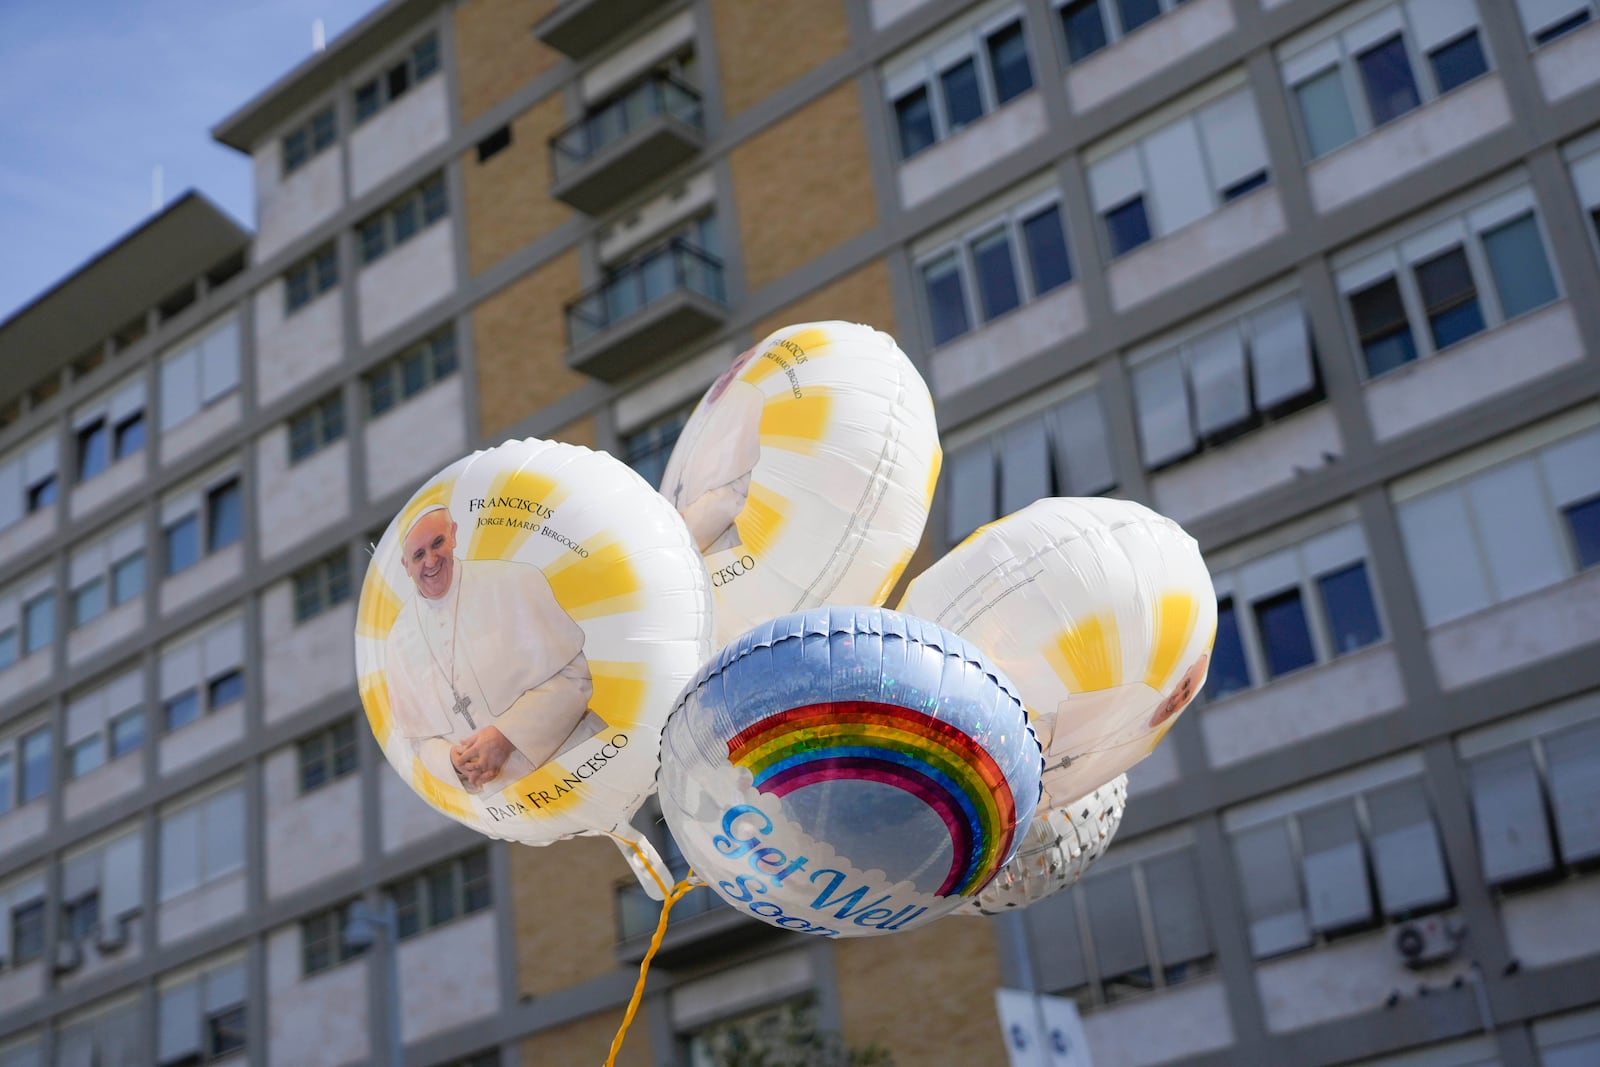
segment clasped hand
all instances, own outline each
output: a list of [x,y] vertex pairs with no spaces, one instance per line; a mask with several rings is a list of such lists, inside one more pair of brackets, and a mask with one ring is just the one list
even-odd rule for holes
[[497,777],[513,750],[511,742],[494,726],[485,726],[469,737],[453,746],[450,753],[451,763],[463,780],[470,788],[477,789]]

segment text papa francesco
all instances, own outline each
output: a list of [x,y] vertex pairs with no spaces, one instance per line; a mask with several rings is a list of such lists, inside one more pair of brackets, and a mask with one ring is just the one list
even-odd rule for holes
[[516,800],[500,805],[486,805],[487,812],[493,821],[498,822],[546,809],[563,798],[573,795],[582,787],[583,783],[596,775],[630,743],[626,733],[617,733],[609,738],[595,754],[574,766],[548,789],[529,790],[521,795],[528,803]]
[[[764,812],[752,805],[737,805],[726,810],[721,822],[723,834],[713,837],[712,846],[723,856],[731,859],[744,858],[754,874],[736,876],[730,881],[720,881],[717,886],[733,901],[743,904],[749,911],[787,929],[837,938],[839,930],[790,913],[773,901],[755,899],[793,878],[796,884],[807,883],[819,890],[809,906],[799,905],[827,919],[883,931],[897,930],[923,915],[928,908],[911,904],[898,906],[887,892],[867,901],[871,888],[863,883],[852,889],[842,888],[848,876],[844,872],[829,867],[806,871],[810,859],[805,856],[790,857],[780,849],[762,845],[761,834],[770,833],[775,826]],[[735,823],[741,821],[755,833],[736,835]]]
[[737,578],[755,569],[756,563],[751,555],[742,555],[726,566],[717,568],[711,572],[712,586],[718,588],[728,585]]

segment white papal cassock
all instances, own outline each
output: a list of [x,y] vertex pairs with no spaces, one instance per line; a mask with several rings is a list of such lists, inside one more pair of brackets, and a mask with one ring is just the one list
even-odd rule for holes
[[760,457],[760,424],[764,401],[763,394],[755,385],[736,379],[730,382],[720,397],[696,410],[684,429],[662,480],[669,498],[685,520],[701,553],[735,547],[739,542],[734,522],[747,502],[752,473]]
[[[396,727],[435,778],[457,784],[486,800],[571,746],[594,735],[605,725],[587,706],[594,690],[583,650],[584,632],[559,604],[539,567],[511,561],[455,559],[452,585],[445,596],[433,601],[413,592],[386,640],[385,667]],[[477,789],[468,788],[450,762],[450,747],[492,724],[515,748],[496,778]],[[457,693],[468,699],[463,714],[456,711]]]

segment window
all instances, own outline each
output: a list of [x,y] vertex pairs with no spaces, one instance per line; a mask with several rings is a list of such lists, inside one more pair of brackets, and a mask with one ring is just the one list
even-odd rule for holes
[[343,934],[349,918],[349,902],[301,921],[302,975],[308,978],[357,957],[364,951],[365,946],[352,946]]
[[1117,485],[1098,390],[1084,389],[1049,409],[1018,421],[952,453],[948,462],[945,488],[947,507],[947,532],[951,545],[958,542],[982,525],[1017,510],[1044,496],[1095,496]]
[[211,623],[162,647],[160,658],[158,689],[163,709],[163,730],[170,732],[196,721],[203,716],[237,702],[244,697],[246,684],[243,623],[236,615],[222,621]]
[[242,670],[232,669],[210,679],[207,686],[207,710],[214,710],[242,699],[244,694],[244,676]]
[[477,160],[480,164],[485,162],[511,145],[512,141],[511,128],[509,124],[497,129],[479,141],[476,147]]
[[342,394],[335,390],[288,419],[288,448],[290,465],[296,464],[344,437],[345,429]]
[[1218,597],[1218,629],[1205,693],[1211,700],[1356,651],[1384,639],[1381,617],[1365,564],[1365,541],[1359,526],[1349,522],[1290,547],[1229,566],[1211,564]]
[[[1595,718],[1592,697],[1469,734],[1458,742],[1467,767],[1475,827],[1486,881],[1506,891],[1541,884],[1592,863],[1600,854],[1600,822],[1595,809],[1594,784],[1600,780],[1600,719]],[[1510,729],[1525,734],[1536,729],[1536,735],[1507,743],[1494,743]]]
[[1030,908],[1025,916],[1034,943],[1052,945],[1052,951],[1040,957],[1042,988],[1073,998],[1084,1008],[1117,1002],[1151,990],[1173,986],[1213,971],[1214,955],[1192,847],[1186,843],[1174,849],[1169,841],[1166,848],[1153,855],[1147,846],[1130,853],[1132,859],[1111,867],[1097,867],[1074,887]]
[[1072,273],[1060,207],[1052,194],[1044,199],[1035,198],[997,217],[986,217],[957,240],[935,248],[920,261],[934,344],[938,346],[966,333],[977,323],[986,323],[1071,281]]
[[68,940],[74,943],[81,943],[94,935],[98,927],[100,916],[100,895],[97,889],[64,903],[62,911],[62,934]]
[[285,135],[282,140],[283,177],[287,177],[337,141],[337,128],[334,110],[331,105],[319,111],[308,120]]
[[12,908],[10,914],[10,958],[7,962],[13,967],[18,967],[39,959],[43,956],[45,937],[45,905],[43,900],[32,900]]
[[437,72],[439,64],[437,37],[430,33],[412,46],[403,57],[388,67],[380,74],[357,86],[355,93],[355,122],[360,125],[400,98],[412,88]]
[[490,906],[491,896],[487,850],[480,849],[428,869],[416,876],[390,887],[389,892],[398,912],[399,938],[405,939]]
[[142,516],[136,516],[102,537],[73,549],[69,561],[71,625],[76,628],[90,623],[111,609],[125,604],[143,592],[144,523]]
[[70,745],[67,751],[67,776],[69,780],[80,778],[102,767],[105,761],[104,737],[98,732]]
[[1021,15],[1014,12],[967,29],[914,60],[896,65],[896,69],[884,78],[898,133],[902,158],[908,160],[926,148],[953,135],[1033,87],[1033,77]]
[[1397,516],[1426,624],[1433,627],[1560,583],[1590,564],[1594,534],[1593,501],[1600,493],[1600,429],[1591,427],[1539,446],[1438,487],[1415,493],[1400,488],[1396,490]]
[[24,735],[20,744],[20,761],[19,802],[24,805],[44,797],[49,792],[51,781],[52,732],[47,726]]
[[120,460],[135,453],[145,446],[145,427],[143,411],[129,414],[117,422],[113,430],[113,450],[115,459]]
[[240,332],[237,315],[228,315],[221,321],[207,328],[172,354],[162,357],[159,375],[162,430],[169,430],[197,415],[207,407],[231,393],[238,387],[240,379]]
[[[1407,756],[1392,764],[1360,770],[1339,783],[1317,783],[1289,802],[1296,808],[1290,815],[1273,815],[1265,802],[1225,816],[1247,915],[1252,953],[1258,959],[1280,955],[1344,935],[1446,908],[1455,900],[1431,806],[1420,775],[1421,759]],[[1271,798],[1281,808],[1285,798]]]
[[391,205],[358,226],[358,235],[363,265],[369,265],[410,239],[423,228],[446,216],[448,205],[443,175],[435,175]]
[[1545,45],[1587,24],[1598,16],[1594,0],[1517,0],[1525,30],[1535,46]]
[[157,1061],[160,1067],[191,1067],[237,1053],[246,1047],[246,975],[243,960],[236,957],[210,963],[201,970],[181,979],[164,981],[159,988],[157,1048]]
[[1130,34],[1164,14],[1175,10],[1186,0],[1067,0],[1056,5],[1069,63],[1076,63]]
[[337,252],[333,245],[329,244],[288,270],[284,275],[285,291],[285,316],[291,315],[317,298],[337,286],[339,274]]
[[115,759],[134,751],[143,745],[145,735],[144,722],[144,712],[142,708],[137,708],[111,719],[110,726],[111,759]]
[[198,720],[200,713],[199,692],[194,689],[189,689],[167,698],[164,703],[164,728],[166,732],[171,732]]
[[234,785],[179,809],[162,813],[160,832],[160,899],[165,902],[241,870],[244,864],[245,804],[242,787]]
[[58,495],[58,485],[56,476],[52,473],[30,484],[27,488],[27,511],[31,514],[55,503]]
[[1298,295],[1235,316],[1151,357],[1133,357],[1130,369],[1142,453],[1146,469],[1158,469],[1229,441],[1321,399],[1323,393],[1303,309]]
[[171,577],[199,563],[202,558],[237,543],[243,535],[243,495],[239,476],[230,470],[204,476],[189,487],[169,494],[162,503],[166,575]]
[[48,648],[54,640],[56,595],[52,591],[34,597],[23,604],[22,653],[24,657]]
[[15,664],[18,658],[17,630],[15,625],[0,631],[0,670],[6,669]]
[[6,528],[26,517],[51,505],[56,500],[59,445],[56,430],[49,430],[0,459],[0,529]]
[[242,494],[239,481],[236,477],[208,491],[206,499],[207,505],[207,552],[215,552],[239,541],[242,535]]
[[1443,4],[1428,0],[1405,0],[1359,21],[1316,37],[1287,55],[1280,56],[1284,78],[1295,100],[1307,158],[1316,159],[1486,73],[1491,68],[1479,33],[1477,5],[1471,1]]
[[622,447],[624,461],[653,487],[659,489],[672,450],[693,409],[690,405],[655,420],[623,436]]
[[454,331],[448,327],[427,340],[368,372],[365,378],[369,415],[375,418],[441,380],[453,374],[457,368],[457,361]]
[[1104,224],[1107,247],[1114,258],[1174,232],[1218,210],[1223,204],[1269,184],[1268,157],[1253,98],[1248,87],[1228,91],[1112,153],[1092,154],[1088,173],[1092,201]]
[[310,793],[357,770],[357,731],[353,719],[347,719],[297,742],[300,791],[302,795]]
[[1560,296],[1547,256],[1530,189],[1523,187],[1449,217],[1381,251],[1366,253],[1338,271],[1367,375],[1373,378],[1445,349],[1557,300]]
[[78,481],[85,481],[107,468],[110,464],[110,446],[109,431],[104,419],[100,418],[77,430]]
[[350,599],[352,592],[348,554],[341,549],[298,571],[292,576],[295,623],[307,621]]

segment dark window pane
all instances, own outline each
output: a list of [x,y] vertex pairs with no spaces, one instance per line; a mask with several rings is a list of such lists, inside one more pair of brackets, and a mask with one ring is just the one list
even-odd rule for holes
[[976,270],[981,312],[986,321],[1017,307],[1021,303],[1019,288],[1008,233],[1004,228],[973,242],[972,251]]
[[208,495],[208,552],[214,552],[237,542],[242,537],[242,494],[239,483],[236,478],[211,491]]
[[949,131],[954,132],[982,117],[983,108],[975,60],[970,58],[941,73],[940,80]]
[[434,179],[425,184],[422,188],[422,201],[423,215],[425,223],[431,223],[447,215],[448,207],[445,184],[442,179]]
[[369,413],[374,416],[380,415],[392,408],[396,402],[394,375],[389,368],[385,367],[374,374],[368,381],[368,393]]
[[1130,33],[1161,15],[1159,0],[1118,0],[1118,8],[1123,34]]
[[1298,101],[1311,156],[1315,159],[1355,139],[1357,132],[1350,102],[1346,95],[1343,74],[1337,66],[1296,85],[1294,92]]
[[314,262],[314,269],[317,293],[325,292],[337,285],[338,277],[338,262],[336,252],[330,248],[318,254]]
[[1222,199],[1226,202],[1232,201],[1268,184],[1269,178],[1268,172],[1264,169],[1252,174],[1225,188],[1221,192]]
[[105,422],[101,418],[78,432],[78,457],[79,465],[78,476],[80,481],[93,477],[107,467],[110,461],[110,434]]
[[434,381],[438,381],[457,370],[455,339],[453,332],[445,332],[435,337],[431,343],[432,359],[432,376]]
[[198,720],[200,709],[198,694],[196,690],[191,689],[170,698],[164,703],[164,728],[168,733]]
[[452,866],[446,865],[426,874],[428,905],[428,926],[436,926],[449,921],[457,915],[456,884],[455,870]]
[[55,603],[55,594],[51,592],[40,596],[26,603],[23,607],[23,655],[29,655],[46,647],[53,641],[54,633]]
[[1022,228],[1032,274],[1035,296],[1040,295],[1071,280],[1072,275],[1070,258],[1061,224],[1059,206],[1053,205],[1023,222]]
[[1600,564],[1600,496],[1584,502],[1572,505],[1564,509],[1564,514],[1572,534],[1580,570]]
[[1403,39],[1397,35],[1358,56],[1358,62],[1375,126],[1383,125],[1419,106],[1420,98]]
[[239,1005],[210,1015],[207,1020],[207,1036],[210,1056],[219,1057],[245,1048],[246,1012],[245,1006]]
[[386,253],[386,233],[382,217],[380,217],[363,223],[359,229],[363,263],[371,263]]
[[288,272],[285,279],[285,300],[287,312],[293,312],[308,303],[311,298],[311,278],[309,270],[304,266]]
[[1358,563],[1342,570],[1320,577],[1318,583],[1336,655],[1347,653],[1379,641],[1382,634],[1371,589],[1363,563]]
[[971,328],[964,293],[964,288],[956,255],[952,254],[924,267],[923,271],[933,330],[933,344],[937,346],[964,334]]
[[408,65],[403,62],[391,67],[386,76],[387,97],[392,101],[401,96],[408,90],[410,83],[410,74]]
[[337,137],[337,129],[333,110],[328,108],[314,116],[311,125],[311,133],[313,150],[319,152],[333,144]]
[[1560,21],[1542,28],[1535,32],[1534,39],[1536,45],[1543,45],[1564,35],[1588,23],[1590,19],[1590,12],[1586,9],[1582,9]]
[[58,493],[57,478],[52,474],[29,486],[27,497],[27,509],[30,514],[56,502]]
[[105,611],[107,604],[105,580],[101,578],[97,578],[72,592],[72,617],[74,626],[80,626],[98,617]]
[[1316,662],[1300,592],[1295,588],[1257,602],[1253,606],[1258,630],[1265,653],[1270,676],[1275,677]]
[[1033,82],[1022,23],[1018,20],[990,35],[986,41],[994,78],[997,102],[1002,104],[1032,88]]
[[1108,42],[1106,29],[1098,0],[1076,0],[1060,8],[1060,16],[1067,43],[1070,62],[1077,62],[1105,47]]
[[141,594],[144,589],[144,557],[142,552],[114,563],[112,575],[113,587],[112,594],[114,603],[121,604]]
[[1349,300],[1369,374],[1375,376],[1416,359],[1414,342],[1397,282],[1393,277],[1388,277],[1372,286],[1350,295]]
[[419,204],[415,199],[409,199],[393,209],[392,213],[395,244],[403,243],[415,234],[420,227]]
[[1434,346],[1441,349],[1465,339],[1483,330],[1485,326],[1470,268],[1464,250],[1458,246],[1416,266],[1415,271],[1418,284],[1429,320]]
[[1505,318],[1509,319],[1555,300],[1557,295],[1556,288],[1542,241],[1534,216],[1529,214],[1485,233],[1483,237],[1484,250],[1488,257]]
[[420,351],[413,351],[401,359],[400,366],[402,389],[402,395],[407,398],[415,395],[426,387],[429,379],[425,354]]
[[33,732],[22,739],[21,748],[20,802],[26,804],[44,796],[50,788],[51,774],[51,731],[46,728]]
[[1122,255],[1150,241],[1151,232],[1143,198],[1139,196],[1105,213],[1113,257]]
[[929,98],[926,88],[920,87],[895,101],[894,106],[899,134],[902,157],[908,159],[935,142],[936,138]]
[[1250,687],[1249,673],[1232,598],[1226,598],[1218,602],[1217,628],[1205,690],[1210,697],[1216,698]]
[[428,77],[438,69],[438,49],[437,38],[431,34],[417,43],[413,49],[413,60],[416,80],[420,82]]
[[369,118],[379,110],[380,102],[378,83],[374,80],[363,84],[356,89],[355,96],[356,120],[359,123]]
[[391,895],[397,912],[398,937],[405,938],[413,935],[421,931],[421,922],[420,905],[418,897],[418,883],[414,880],[394,887]]
[[283,167],[286,174],[295,170],[305,163],[309,155],[306,131],[302,129],[295,131],[283,139]]
[[118,423],[115,429],[114,454],[117,459],[121,459],[141,449],[145,441],[145,428],[143,414],[139,412],[128,416]]
[[1440,93],[1445,93],[1487,72],[1487,62],[1477,31],[1473,30],[1462,37],[1435,50],[1429,55]]
[[114,719],[111,724],[111,757],[114,759],[137,749],[142,746],[144,739],[144,715],[142,710],[136,710]]
[[233,670],[212,679],[208,684],[208,706],[213,709],[232,703],[242,698],[244,691],[244,677],[241,671]]
[[14,966],[33,961],[43,954],[45,935],[45,906],[43,900],[35,900],[12,909],[10,917],[11,925],[11,957],[8,962]]
[[318,446],[316,427],[311,415],[303,414],[291,419],[288,429],[288,445],[290,462],[295,463],[314,453]]
[[176,574],[195,564],[199,558],[199,524],[197,516],[190,514],[167,528],[165,532],[166,564],[166,571],[168,575]]

